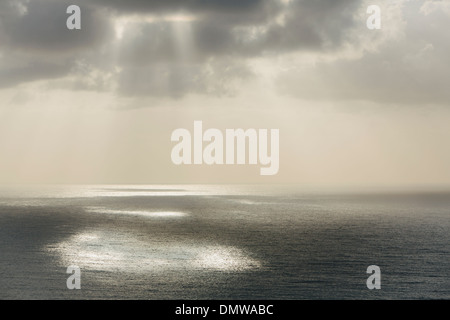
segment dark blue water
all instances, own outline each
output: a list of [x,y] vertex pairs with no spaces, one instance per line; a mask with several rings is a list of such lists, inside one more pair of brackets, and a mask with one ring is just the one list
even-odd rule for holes
[[[157,186],[93,186],[59,189],[6,193],[0,199],[0,299],[289,299],[450,299],[450,193],[412,193],[344,195],[305,194],[291,191],[237,187],[185,186],[169,187]],[[378,265],[381,270],[381,290],[369,290],[366,286],[368,265]],[[81,268],[81,290],[68,290],[66,269],[72,264]]]

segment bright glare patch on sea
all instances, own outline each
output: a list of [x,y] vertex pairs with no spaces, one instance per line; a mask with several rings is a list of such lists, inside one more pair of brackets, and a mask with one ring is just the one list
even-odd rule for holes
[[127,215],[140,216],[154,218],[175,218],[184,217],[189,214],[185,212],[165,211],[154,211],[132,210],[121,210],[109,209],[101,207],[87,207],[86,210],[88,212],[95,213],[99,213],[119,215]]
[[232,246],[203,243],[184,243],[176,241],[165,243],[158,241],[145,241],[138,239],[130,234],[123,233],[86,231],[75,235],[66,240],[47,247],[47,251],[58,254],[63,266],[76,265],[85,270],[136,273],[203,270],[233,272],[252,270],[260,268],[262,264],[257,260],[252,258],[243,250]]

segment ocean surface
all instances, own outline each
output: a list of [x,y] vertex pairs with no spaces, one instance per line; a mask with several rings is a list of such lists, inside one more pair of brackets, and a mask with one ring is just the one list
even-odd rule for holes
[[[344,194],[305,193],[281,187],[184,185],[180,186],[154,185],[113,186],[109,185],[2,189],[0,195],[0,299],[450,299],[450,192],[412,192]],[[369,290],[366,285],[367,269],[372,264],[381,268],[381,290]],[[77,265],[81,271],[81,290],[69,290],[65,284],[68,278],[67,267]]]

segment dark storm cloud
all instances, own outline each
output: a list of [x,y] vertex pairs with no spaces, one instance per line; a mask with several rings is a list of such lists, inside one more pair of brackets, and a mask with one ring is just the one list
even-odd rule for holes
[[[358,1],[294,1],[283,7],[281,1],[271,1],[242,3],[242,10],[237,10],[238,2],[213,2],[206,8],[200,8],[197,1],[184,2],[184,8],[201,12],[208,9],[208,14],[199,16],[184,26],[179,22],[181,29],[189,28],[189,32],[180,36],[189,38],[191,54],[183,57],[177,44],[174,22],[162,21],[129,25],[123,37],[123,42],[119,49],[120,64],[130,69],[124,70],[120,77],[119,89],[129,95],[146,93],[151,94],[165,92],[172,96],[179,96],[189,92],[208,93],[218,93],[220,88],[225,88],[224,79],[231,82],[234,77],[252,74],[245,65],[246,59],[267,55],[278,54],[298,50],[332,50],[348,40],[345,36],[346,32],[354,23],[353,13],[356,9]],[[228,63],[230,67],[214,69],[215,77],[204,77],[205,66],[211,59],[222,59]],[[157,10],[170,9],[181,3],[177,1],[169,3],[164,7],[161,3]],[[131,9],[138,4],[142,5],[141,10],[150,9],[154,4],[146,4],[138,1],[128,9]],[[222,70],[240,69],[246,72],[236,72],[221,75]],[[148,69],[147,78],[140,75],[144,67]],[[276,21],[282,13],[286,14],[280,22]],[[163,69],[160,64],[171,64]],[[157,82],[159,73],[163,81]],[[221,9],[225,6],[229,6],[225,12]],[[131,85],[137,78],[139,83]],[[204,90],[212,86],[215,90]],[[166,83],[163,91],[161,83]]]
[[182,10],[186,11],[199,12],[222,11],[235,13],[244,10],[253,10],[258,7],[263,6],[265,2],[271,2],[266,0],[129,0],[125,1],[121,0],[91,0],[92,3],[111,8],[119,11],[122,13],[140,13],[144,12],[149,13],[164,13],[178,11]]
[[[277,23],[276,19],[281,13],[279,1],[265,1],[264,5],[256,1],[252,11],[241,10],[228,16],[222,12],[218,3],[214,6],[217,10],[199,18],[191,23],[193,46],[196,51],[197,58],[204,59],[214,56],[254,57],[267,53],[280,53],[303,49],[314,50],[332,49],[342,44],[346,39],[346,32],[354,23],[353,14],[357,7],[358,1],[349,0],[323,1],[325,0],[309,1],[302,0],[291,2],[285,9],[286,15],[282,22]],[[151,24],[142,24],[138,26],[125,36],[125,44],[122,48],[123,58],[141,63],[150,63],[155,60],[163,59],[170,60],[175,59],[177,52],[172,24],[165,22],[156,22]],[[233,2],[230,6],[234,8],[237,4]]]
[[[180,96],[190,92],[211,94],[220,92],[220,88],[227,88],[226,81],[232,81],[239,77],[246,78],[251,73],[246,66],[246,59],[267,54],[275,54],[300,49],[317,50],[338,46],[344,41],[345,30],[352,25],[352,14],[357,2],[352,0],[318,1],[297,0],[284,5],[281,1],[246,0],[234,1],[210,0],[187,0],[155,1],[133,0],[125,1],[107,0],[80,1],[34,0],[30,1],[7,1],[1,3],[0,24],[0,49],[7,55],[20,54],[21,60],[8,67],[0,65],[0,74],[10,76],[2,79],[1,84],[6,86],[29,81],[52,78],[69,74],[74,68],[77,60],[82,60],[88,65],[101,64],[104,71],[118,67],[122,69],[117,78],[119,92],[128,95],[138,94]],[[128,14],[150,14],[154,16],[178,13],[191,14],[195,17],[189,24],[190,53],[188,57],[181,54],[174,23],[162,20],[129,24],[121,41],[113,45],[114,21]],[[82,30],[69,31],[65,26],[68,15],[65,9],[71,4],[78,4],[82,10]],[[101,59],[91,53],[103,45],[116,53],[117,58],[107,66],[108,55]],[[37,64],[31,68],[31,62]]]
[[[70,76],[75,79],[72,88],[88,90],[115,90],[122,95],[171,97],[178,98],[190,93],[216,95],[232,93],[238,81],[247,81],[254,73],[248,63],[252,58],[261,57],[269,60],[287,53],[307,52],[332,55],[344,47],[353,47],[360,39],[354,39],[355,30],[365,26],[365,21],[357,20],[355,13],[365,9],[358,0],[295,0],[287,2],[276,0],[174,0],[170,1],[120,0],[20,0],[16,1],[0,1],[0,87],[7,87],[31,81],[60,78]],[[299,74],[295,69],[285,72],[276,81],[280,91],[302,98],[321,99],[366,99],[384,102],[417,103],[427,102],[448,103],[450,98],[446,85],[450,80],[450,68],[446,62],[450,44],[441,31],[448,29],[448,15],[436,12],[427,16],[419,11],[422,2],[405,2],[405,17],[408,21],[404,37],[397,43],[389,43],[377,52],[366,53],[357,59],[341,59],[319,63]],[[80,5],[82,12],[82,29],[74,31],[66,29],[66,8],[72,4]],[[125,20],[122,38],[117,39],[115,25],[121,19]],[[173,14],[192,17],[189,22],[167,20]]]
[[69,15],[66,12],[67,7],[74,1],[44,0],[35,0],[28,2],[22,2],[27,11],[23,14],[17,9],[21,7],[10,2],[6,2],[5,6],[9,9],[9,14],[1,14],[0,19],[2,31],[6,36],[6,43],[11,47],[15,49],[46,51],[46,53],[59,53],[68,51],[75,55],[77,50],[95,47],[102,43],[108,36],[112,34],[112,26],[110,22],[102,16],[101,11],[95,9],[89,6],[84,7],[82,18],[83,26],[81,30],[74,31],[66,29],[66,21]]
[[66,21],[69,16],[65,11],[72,1],[44,0],[34,0],[32,1],[3,1],[0,6],[0,54],[4,55],[0,63],[0,86],[6,87],[25,82],[65,76],[69,73],[77,59],[83,58],[85,54],[96,50],[107,42],[113,34],[112,23],[102,13],[99,9],[86,6],[82,16],[83,29],[74,31],[68,30],[66,26]]
[[319,0],[311,1],[303,0],[301,1],[294,1],[289,4],[286,21],[284,25],[276,25],[268,31],[267,37],[262,49],[269,49],[280,51],[284,51],[307,47],[319,49],[332,48],[340,45],[347,40],[346,37],[347,32],[355,23],[354,13],[360,5],[359,1],[353,0],[337,0],[333,1],[325,0]]

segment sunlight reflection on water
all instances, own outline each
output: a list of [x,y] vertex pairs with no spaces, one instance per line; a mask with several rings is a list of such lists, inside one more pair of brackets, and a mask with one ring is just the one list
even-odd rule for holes
[[184,212],[166,211],[153,211],[131,210],[121,210],[109,209],[102,207],[88,207],[85,209],[87,212],[96,213],[113,214],[124,215],[130,215],[150,217],[161,218],[169,218],[184,217],[189,214]]
[[47,247],[48,252],[56,253],[64,266],[74,265],[91,270],[112,271],[117,271],[134,273],[147,272],[162,272],[170,270],[201,270],[224,271],[243,271],[261,268],[260,262],[252,258],[242,250],[236,247],[212,244],[171,242],[164,243],[160,242],[150,242],[139,240],[128,234],[120,233],[91,232],[87,231],[75,235],[66,240]]

